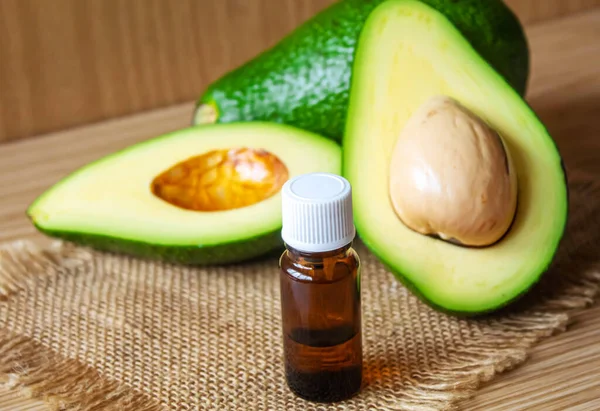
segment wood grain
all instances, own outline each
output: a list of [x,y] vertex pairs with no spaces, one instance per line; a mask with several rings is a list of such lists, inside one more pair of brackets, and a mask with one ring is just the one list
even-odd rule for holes
[[[568,169],[582,170],[600,177],[600,48],[600,9],[593,12],[538,25],[528,30],[533,53],[533,72],[529,100],[556,139]],[[42,239],[24,217],[24,208],[46,188],[79,166],[125,146],[186,125],[192,108],[191,102],[169,108],[39,137],[0,146],[0,242],[19,238]],[[522,366],[495,379],[480,390],[475,398],[463,404],[461,409],[472,411],[550,411],[567,410],[590,411],[600,409],[599,381],[597,371],[600,367],[600,304],[576,314],[568,331],[545,341],[533,349],[530,360]],[[42,402],[24,399],[3,387],[0,391],[0,411],[40,411],[48,409]]]
[[[196,98],[208,83],[272,45],[299,24],[335,1],[333,0],[129,0],[0,0],[0,141],[22,138],[190,100]],[[523,22],[536,21],[569,13],[600,5],[600,0],[507,0]]]
[[505,2],[517,15],[522,22],[529,24],[564,16],[596,7],[600,7],[600,0],[505,0]]
[[174,2],[165,0],[126,1],[120,0],[1,0],[0,8],[0,140],[14,139],[189,100],[196,97],[207,83],[260,52],[313,14],[330,4],[334,0],[178,0]]

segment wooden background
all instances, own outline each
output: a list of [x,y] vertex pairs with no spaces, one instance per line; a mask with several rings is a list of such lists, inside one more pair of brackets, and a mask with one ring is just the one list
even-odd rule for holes
[[[334,2],[334,0],[0,0],[0,142],[17,139],[195,99],[208,83],[272,45],[299,24]],[[506,0],[524,23],[530,23],[600,6],[600,0]]]

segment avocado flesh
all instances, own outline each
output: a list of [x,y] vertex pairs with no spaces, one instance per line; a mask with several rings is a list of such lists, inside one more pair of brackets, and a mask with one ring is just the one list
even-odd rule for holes
[[[390,0],[376,9],[369,18],[360,39],[355,62],[346,132],[344,140],[343,172],[353,186],[355,223],[359,234],[365,243],[399,279],[432,306],[455,313],[476,314],[494,310],[505,305],[529,289],[550,265],[562,237],[566,223],[568,202],[566,180],[560,155],[551,137],[525,101],[483,60],[454,26],[441,14],[422,3],[412,0]],[[483,248],[468,248],[416,233],[405,226],[395,215],[388,193],[389,165],[394,145],[404,125],[416,109],[433,95],[446,95],[460,102],[499,132],[513,157],[518,180],[518,206],[516,216],[507,234],[496,244]]]
[[[338,141],[342,138],[347,110],[352,65],[357,41],[368,14],[385,0],[342,0],[329,7],[293,31],[274,46],[234,70],[227,73],[208,87],[198,100],[198,105],[192,124],[201,124],[213,122],[266,121],[288,124],[320,134]],[[467,38],[478,52],[498,70],[521,95],[525,94],[529,71],[529,58],[527,42],[519,21],[506,5],[500,0],[421,0],[446,15]]]
[[78,170],[43,193],[26,211],[35,226],[44,233],[103,250],[120,252],[138,256],[189,264],[210,264],[240,261],[262,255],[280,247],[281,209],[279,192],[252,205],[228,210],[204,212],[188,210],[171,204],[155,196],[150,189],[154,178],[176,164],[189,158],[212,150],[248,147],[263,149],[276,156],[285,164],[290,178],[299,174],[318,171],[341,173],[341,150],[336,144],[322,137],[283,125],[254,123],[191,127],[143,142],[103,158]]

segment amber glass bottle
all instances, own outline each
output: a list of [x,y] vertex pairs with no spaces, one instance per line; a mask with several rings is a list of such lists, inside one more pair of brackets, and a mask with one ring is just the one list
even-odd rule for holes
[[286,183],[283,189],[283,237],[287,247],[280,259],[280,279],[285,371],[288,385],[295,394],[305,399],[320,402],[334,402],[349,398],[359,391],[362,381],[361,304],[360,293],[360,264],[358,256],[352,247],[354,228],[352,221],[350,184],[344,179],[335,175],[319,173],[300,176]]

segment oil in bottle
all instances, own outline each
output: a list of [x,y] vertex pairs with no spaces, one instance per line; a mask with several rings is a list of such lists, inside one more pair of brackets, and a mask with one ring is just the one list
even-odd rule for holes
[[337,175],[325,173],[312,173],[296,177],[286,182],[282,190],[283,223],[282,236],[287,248],[280,258],[280,283],[285,372],[287,384],[293,393],[307,400],[318,402],[335,402],[350,398],[360,390],[362,379],[362,352],[360,278],[360,261],[352,246],[355,233],[352,216],[351,187],[347,180]]

